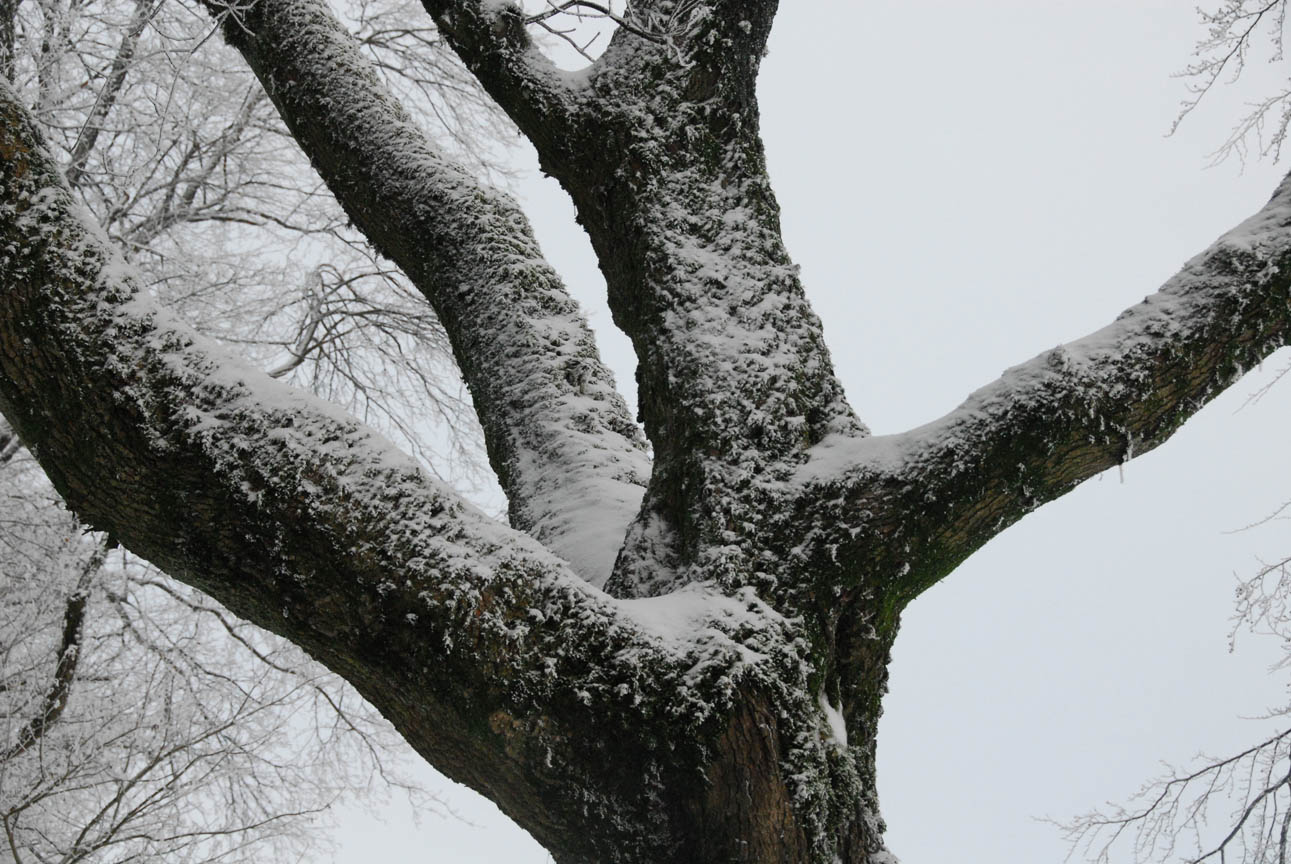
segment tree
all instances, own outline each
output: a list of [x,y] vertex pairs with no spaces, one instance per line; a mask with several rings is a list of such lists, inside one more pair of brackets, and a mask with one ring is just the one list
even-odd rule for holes
[[[1085,478],[1162,442],[1197,406],[1283,339],[1286,314],[1280,192],[1260,217],[1195,260],[1166,289],[1101,333],[1014,370],[941,422],[904,436],[868,438],[845,404],[777,233],[775,207],[761,169],[751,82],[773,9],[691,5],[677,15],[638,19],[646,36],[622,30],[586,77],[556,76],[534,61],[515,9],[432,4],[429,10],[571,193],[602,260],[617,321],[633,337],[641,362],[641,412],[655,455],[650,465],[590,348],[590,339],[533,249],[514,207],[443,164],[368,77],[321,8],[284,2],[226,14],[226,29],[358,226],[436,303],[483,420],[491,460],[510,498],[511,520],[549,548],[484,521],[363,430],[329,409],[229,368],[179,327],[144,305],[57,193],[54,173],[16,107],[7,113],[6,199],[23,208],[6,273],[2,406],[74,509],[128,546],[314,652],[356,684],[431,761],[488,793],[564,860],[882,860],[880,826],[873,796],[873,743],[887,657],[902,607],[1000,529]],[[91,360],[35,379],[63,341]],[[577,579],[555,551],[593,579],[607,574],[627,524],[633,523],[602,594]],[[576,493],[591,486],[617,493],[623,507],[589,506]],[[628,493],[649,475],[640,519]],[[36,364],[16,350],[25,338],[42,347]],[[106,297],[78,299],[72,288],[101,286]]]

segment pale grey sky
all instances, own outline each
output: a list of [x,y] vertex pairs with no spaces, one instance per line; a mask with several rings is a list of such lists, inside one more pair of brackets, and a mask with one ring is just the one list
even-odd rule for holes
[[[761,80],[763,126],[788,242],[825,324],[835,362],[857,411],[879,433],[933,420],[1012,364],[1097,328],[1154,290],[1186,260],[1264,203],[1282,172],[1267,161],[1205,169],[1206,154],[1221,142],[1253,91],[1219,92],[1172,138],[1165,137],[1185,88],[1171,73],[1184,66],[1201,29],[1188,5],[1160,0],[984,3],[825,0],[810,11],[784,3]],[[1237,410],[1262,379],[1253,373],[1197,417],[1163,448],[1052,503],[994,541],[906,612],[880,737],[880,792],[892,850],[905,862],[1060,860],[1066,852],[1055,830],[1034,817],[1066,817],[1131,792],[1166,762],[1184,762],[1200,749],[1219,754],[1255,738],[1268,723],[1240,720],[1286,701],[1285,675],[1265,672],[1277,646],[1248,637],[1226,654],[1234,577],[1291,550],[1285,527],[1228,535],[1291,497],[1291,380],[1258,404]],[[442,780],[431,780],[476,826],[427,817],[417,831],[394,809],[385,825],[347,817],[338,862],[536,863],[548,860],[522,833]],[[612,327],[586,245],[559,190],[532,178],[520,186],[545,249],[587,308],[625,391],[632,381],[632,358]],[[1286,64],[1250,70],[1276,87]],[[1265,373],[1289,362],[1279,353]]]

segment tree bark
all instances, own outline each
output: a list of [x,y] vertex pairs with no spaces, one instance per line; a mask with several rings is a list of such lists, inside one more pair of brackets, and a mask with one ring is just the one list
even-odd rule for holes
[[633,11],[645,34],[620,29],[606,54],[578,79],[561,75],[530,43],[518,8],[480,0],[426,0],[427,11],[571,194],[605,272],[615,319],[634,341],[652,461],[596,350],[590,329],[541,255],[517,206],[451,164],[423,137],[319,0],[263,0],[242,10],[214,9],[306,153],[358,227],[416,283],[444,321],[484,426],[490,459],[510,500],[510,529],[489,521],[361,424],[234,361],[156,308],[72,198],[24,108],[5,88],[0,120],[0,408],[79,517],[247,618],[292,640],[353,683],[434,766],[489,796],[563,862],[886,862],[875,784],[875,739],[890,652],[904,605],[1007,525],[1086,478],[1163,442],[1192,412],[1287,338],[1291,276],[1291,184],[1153,296],[1100,332],[1013,369],[935,425],[874,439],[848,406],[781,234],[760,144],[754,82],[774,2],[639,3]]

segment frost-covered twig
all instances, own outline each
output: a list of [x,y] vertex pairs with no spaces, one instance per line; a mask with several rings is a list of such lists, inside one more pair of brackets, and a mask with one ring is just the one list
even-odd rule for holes
[[[1254,40],[1262,28],[1271,48],[1270,62],[1278,62],[1283,58],[1284,34],[1287,12],[1286,0],[1225,0],[1216,11],[1197,10],[1208,34],[1197,43],[1194,53],[1197,59],[1177,74],[1186,80],[1190,95],[1183,101],[1170,130],[1172,134],[1225,76],[1230,83],[1237,80],[1245,70]],[[1291,87],[1247,105],[1247,113],[1235,124],[1228,137],[1212,154],[1212,160],[1217,163],[1233,153],[1244,161],[1248,152],[1248,140],[1254,136],[1259,155],[1278,159],[1291,121]],[[1274,119],[1270,130],[1268,126],[1271,115]]]
[[587,51],[592,41],[596,38],[596,33],[585,43],[578,42],[570,29],[561,28],[554,25],[550,19],[563,15],[570,15],[576,19],[599,18],[613,22],[618,28],[646,40],[663,44],[669,39],[665,30],[649,30],[634,23],[631,19],[614,11],[611,3],[603,4],[586,0],[566,0],[562,2],[547,0],[547,9],[524,16],[525,24],[538,26],[570,44],[576,52],[591,62],[596,58]]
[[289,348],[289,358],[268,370],[269,377],[280,378],[294,370],[304,363],[309,353],[315,347],[314,338],[323,319],[322,312],[323,308],[322,273],[321,267],[317,267],[310,275],[303,293],[306,301],[306,316],[301,322],[296,340]]
[[1241,861],[1286,864],[1285,815],[1291,804],[1291,730],[1285,730],[1222,760],[1200,757],[1201,766],[1183,773],[1174,772],[1143,787],[1135,796],[1136,805],[1088,813],[1061,825],[1072,855],[1078,852],[1097,862],[1119,861],[1119,853],[1128,852],[1135,861],[1164,860],[1178,853],[1190,864],[1227,859],[1236,851]]

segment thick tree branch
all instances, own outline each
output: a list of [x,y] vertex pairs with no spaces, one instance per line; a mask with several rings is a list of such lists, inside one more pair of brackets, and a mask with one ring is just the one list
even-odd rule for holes
[[[569,192],[598,257],[615,323],[631,338],[637,355],[640,415],[656,456],[650,488],[608,585],[613,594],[662,594],[684,583],[716,578],[732,588],[752,584],[773,591],[758,557],[775,510],[749,506],[751,487],[783,480],[805,457],[805,449],[829,433],[866,434],[846,403],[831,365],[820,326],[781,239],[778,207],[767,174],[754,91],[756,65],[747,54],[716,52],[711,68],[679,57],[671,47],[624,36],[585,76],[590,92],[577,134],[552,148],[535,139],[542,164]],[[707,26],[703,4],[684,4],[686,26]]]
[[294,135],[351,218],[380,252],[394,260],[430,301],[445,328],[480,417],[491,462],[508,497],[512,524],[533,534],[572,563],[581,575],[600,585],[608,575],[627,526],[635,514],[650,467],[641,436],[596,349],[593,336],[580,310],[542,257],[524,215],[507,196],[483,186],[439,154],[382,85],[353,42],[322,4],[313,0],[267,0],[225,22],[226,38],[244,54]]
[[[237,363],[154,305],[103,235],[82,214],[42,147],[36,127],[12,92],[0,84],[0,393],[0,410],[31,448],[60,494],[80,518],[248,619],[290,639],[347,679],[385,714],[410,744],[446,774],[483,791],[563,861],[737,859],[732,838],[759,836],[768,844],[803,843],[808,824],[845,818],[815,811],[839,806],[820,783],[789,800],[785,778],[820,769],[829,751],[812,732],[815,714],[797,627],[748,595],[733,600],[696,588],[670,605],[612,600],[589,586],[530,538],[492,522],[435,482],[409,458],[329,405]],[[734,822],[712,784],[732,784],[795,822],[772,832],[757,823],[709,835],[695,826]],[[748,736],[770,749],[776,772],[751,785],[738,768]],[[770,714],[732,739],[729,724],[752,723],[758,689],[773,687],[779,704],[797,703],[802,716]],[[662,801],[658,789],[690,790],[686,796]]]
[[1267,205],[1191,261],[1155,294],[1121,314],[1112,325],[1013,368],[942,419],[901,435],[838,443],[828,440],[815,448],[800,478],[806,482],[801,508],[822,504],[814,546],[816,554],[849,560],[859,582],[862,570],[901,574],[886,584],[874,585],[892,613],[949,572],[981,545],[1030,511],[1062,495],[1086,479],[1157,447],[1172,435],[1185,420],[1288,339],[1291,329],[1291,180],[1282,182]]
[[766,514],[751,510],[740,500],[751,477],[778,477],[802,461],[804,448],[831,430],[865,434],[842,399],[816,320],[781,242],[777,207],[766,176],[755,96],[756,75],[776,3],[686,2],[633,5],[623,14],[660,38],[646,39],[634,28],[620,29],[607,53],[583,73],[562,79],[571,82],[558,101],[534,112],[530,91],[498,72],[489,57],[508,69],[521,68],[530,49],[519,6],[462,0],[426,0],[425,4],[467,64],[535,145],[542,166],[570,192],[606,276],[615,322],[631,337],[637,352],[640,413],[656,454],[649,492],[606,585],[618,595],[659,594],[689,582],[718,578],[731,589],[758,581],[751,548],[763,532]]
[[[755,550],[765,533],[768,513],[747,506],[749,485],[782,478],[804,458],[805,448],[830,432],[865,434],[843,399],[816,319],[781,240],[778,209],[766,173],[755,95],[756,74],[776,3],[685,2],[633,5],[623,15],[661,37],[655,40],[621,28],[603,58],[570,79],[578,84],[567,105],[573,124],[517,111],[524,99],[481,70],[473,49],[459,49],[465,61],[536,146],[541,164],[570,193],[605,275],[614,322],[632,339],[637,354],[640,414],[656,455],[649,490],[606,586],[617,595],[661,594],[688,582],[718,579],[729,588],[766,583]],[[495,42],[521,17],[517,6],[495,8]],[[426,3],[437,16],[450,4]]]

